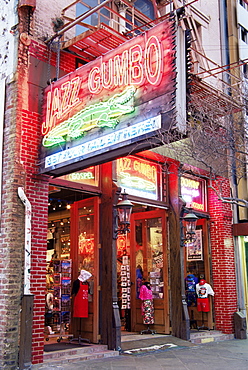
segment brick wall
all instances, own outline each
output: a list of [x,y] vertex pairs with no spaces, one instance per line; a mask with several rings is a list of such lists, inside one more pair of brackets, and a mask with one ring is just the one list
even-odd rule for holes
[[43,360],[44,334],[43,336],[45,307],[46,269],[47,229],[48,179],[44,176],[37,175],[38,167],[38,154],[37,149],[40,143],[40,117],[36,112],[22,111],[22,143],[20,156],[26,176],[26,194],[30,201],[32,206],[32,249],[31,272],[31,291],[34,295],[33,340],[33,346],[32,351],[33,359],[32,364],[44,361]]
[[[228,334],[234,332],[233,319],[233,315],[237,310],[237,298],[235,268],[234,249],[232,233],[232,211],[230,205],[219,200],[215,191],[208,188],[209,207],[211,226],[210,225],[211,245],[212,268],[213,278],[213,286],[215,293],[214,300],[216,329]],[[217,190],[217,185],[221,185],[223,196],[230,196],[230,188],[228,180],[223,178],[218,180],[218,183],[214,183],[214,186]]]

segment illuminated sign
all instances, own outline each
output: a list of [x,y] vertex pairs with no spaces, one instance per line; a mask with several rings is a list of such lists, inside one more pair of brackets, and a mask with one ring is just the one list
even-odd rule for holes
[[188,177],[181,177],[181,193],[182,197],[185,201],[187,206],[196,210],[202,211],[206,211],[205,200],[205,182],[202,180],[198,180]]
[[61,180],[65,180],[70,182],[79,183],[95,186],[98,186],[99,181],[99,177],[98,175],[99,171],[99,167],[97,166],[93,166],[89,168],[87,168],[87,169],[71,173],[67,175],[61,176],[57,179]]
[[159,116],[153,119],[147,120],[143,122],[137,124],[114,132],[110,134],[102,136],[93,140],[89,141],[84,144],[79,145],[63,151],[60,151],[56,153],[46,157],[45,162],[45,168],[59,164],[74,159],[79,158],[83,158],[87,155],[94,153],[94,152],[106,150],[112,147],[117,143],[126,142],[140,136],[148,133],[153,132],[161,128],[161,117]]
[[120,55],[118,54],[111,58],[106,62],[101,59],[99,66],[93,67],[90,71],[88,81],[88,85],[89,91],[93,94],[99,94],[103,88],[108,89],[113,89],[113,87],[117,87],[133,85],[139,86],[146,82],[152,85],[158,85],[161,81],[163,70],[163,49],[158,37],[153,35],[146,40],[143,40],[142,44],[136,44],[125,50]]
[[[117,48],[109,52],[56,81],[45,89],[44,96],[42,131],[43,139],[42,144],[41,161],[42,165],[41,172],[46,173],[68,165],[73,159],[73,163],[84,160],[85,168],[90,158],[95,158],[94,164],[98,164],[103,149],[107,148],[110,152],[109,160],[115,159],[116,153],[112,151],[122,148],[128,154],[131,148],[142,142],[142,150],[149,148],[150,144],[146,139],[153,136],[155,131],[164,127],[173,117],[175,82],[175,65],[174,26],[173,22],[166,20],[142,34],[124,43]],[[161,124],[154,129],[147,129],[146,122],[158,121],[159,115]],[[144,122],[146,126],[144,130],[140,129]]]
[[127,157],[116,159],[116,170],[117,184],[129,194],[136,196],[143,197],[151,199],[158,200],[159,196],[158,187],[160,170],[159,172],[159,165],[150,161],[135,157],[131,156]]
[[96,103],[89,106],[76,114],[72,117],[65,121],[60,123],[47,133],[43,139],[43,144],[45,147],[49,147],[67,142],[85,135],[86,133],[94,128],[100,128],[109,127],[114,128],[118,123],[121,116],[130,113],[134,111],[133,98],[135,91],[134,87],[130,86],[123,92],[112,97],[105,102]]

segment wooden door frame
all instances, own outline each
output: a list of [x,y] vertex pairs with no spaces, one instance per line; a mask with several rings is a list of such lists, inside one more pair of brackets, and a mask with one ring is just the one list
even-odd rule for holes
[[[135,236],[135,221],[148,219],[157,218],[161,217],[162,221],[162,229],[163,251],[163,271],[164,291],[164,295],[163,300],[157,299],[154,300],[154,306],[155,306],[162,301],[162,308],[163,306],[165,320],[163,333],[170,334],[169,306],[169,291],[168,268],[167,229],[167,214],[166,210],[162,209],[156,209],[156,210],[138,213],[133,213],[131,217],[131,224],[130,247],[130,255],[131,277],[131,281],[136,281],[136,276],[135,255],[136,249]],[[133,312],[136,307],[140,302],[136,297],[136,289],[132,289],[131,296],[132,309],[131,318],[131,324],[132,330],[134,330],[135,324],[135,320]],[[137,283],[134,283],[135,288]]]
[[71,244],[72,273],[72,281],[76,280],[78,277],[78,236],[79,228],[78,230],[79,209],[85,206],[94,206],[94,268],[95,274],[93,277],[94,286],[93,287],[93,342],[98,344],[99,328],[99,292],[98,288],[99,284],[99,227],[99,208],[100,200],[98,196],[78,201],[73,203],[71,207],[71,238],[70,236]]

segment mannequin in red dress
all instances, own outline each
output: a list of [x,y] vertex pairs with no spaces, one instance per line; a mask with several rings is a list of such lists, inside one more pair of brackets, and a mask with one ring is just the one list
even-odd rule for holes
[[87,281],[87,280],[93,275],[85,270],[81,270],[80,274],[78,278],[78,279],[73,282],[72,293],[72,295],[75,295],[73,309],[73,317],[79,317],[84,318],[88,317],[88,289],[89,287]]

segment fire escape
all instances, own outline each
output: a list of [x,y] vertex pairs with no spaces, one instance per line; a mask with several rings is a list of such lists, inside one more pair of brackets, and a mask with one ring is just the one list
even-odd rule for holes
[[[220,65],[207,57],[203,47],[197,25],[194,19],[193,6],[198,0],[181,1],[177,0],[160,0],[160,9],[153,0],[155,19],[151,19],[137,10],[131,0],[104,0],[93,8],[82,0],[76,0],[61,11],[61,18],[64,22],[63,26],[56,30],[55,34],[46,41],[50,46],[55,40],[59,40],[60,50],[71,54],[78,58],[81,64],[85,64],[114,49],[126,41],[144,32],[169,17],[171,12],[175,12],[178,23],[183,30],[190,29],[191,33],[191,45],[190,49],[191,63],[191,73],[190,101],[196,106],[204,103],[206,109],[214,110],[218,116],[224,116],[231,110],[235,112],[242,110],[242,79],[240,75],[240,66],[248,61],[238,62],[227,65]],[[76,11],[81,5],[83,12],[77,17]]]

